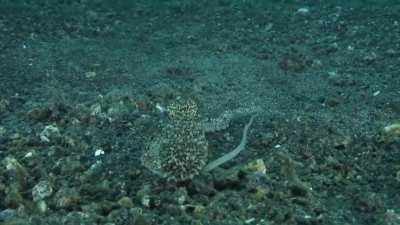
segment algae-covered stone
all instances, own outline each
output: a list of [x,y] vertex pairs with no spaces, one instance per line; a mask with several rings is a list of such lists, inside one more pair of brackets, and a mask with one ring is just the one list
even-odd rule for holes
[[69,209],[73,207],[77,204],[79,203],[80,197],[79,192],[74,188],[69,188],[61,187],[55,195],[54,200],[55,198],[55,204],[57,208],[65,209]]
[[96,219],[97,221],[97,217],[89,216],[91,215],[82,212],[78,212],[74,211],[69,213],[64,217],[62,218],[63,224],[68,225],[78,225],[76,224],[83,225],[90,225],[97,224]]
[[11,209],[10,208],[0,211],[0,222],[3,221],[3,222],[12,220],[13,219],[17,217],[18,215],[18,211],[15,209]]
[[142,210],[138,208],[129,208],[131,209],[123,208],[119,208],[121,209],[112,210],[108,215],[106,219],[109,223],[110,224],[123,224],[142,225],[146,225],[148,224],[142,213]]
[[133,208],[134,206],[132,199],[126,196],[122,197],[118,202],[118,203],[121,207],[128,208]]
[[5,127],[1,126],[0,127],[0,138],[4,137],[6,135],[7,131],[7,129]]
[[394,123],[384,127],[383,130],[384,134],[389,137],[400,137],[400,122],[396,122],[398,123]]
[[34,186],[32,190],[32,196],[34,201],[37,202],[46,198],[52,195],[53,191],[53,189],[51,183],[48,181],[44,180],[42,181],[41,181]]
[[150,186],[148,185],[144,185],[136,194],[136,196],[140,201],[142,205],[149,208],[151,203],[150,190]]
[[264,175],[266,175],[266,170],[267,172],[266,166],[263,159],[258,159],[249,163],[244,166],[243,171],[247,173],[256,173]]
[[259,202],[261,202],[265,200],[266,198],[267,193],[268,195],[269,190],[263,187],[259,186],[257,187],[256,187],[254,195],[253,195],[255,200]]
[[13,185],[14,185],[16,189],[21,190],[25,187],[26,183],[27,180],[29,175],[26,168],[21,164],[19,163],[17,159],[11,156],[7,156],[3,161],[4,164],[6,168],[6,170],[10,171],[14,181]]
[[17,183],[13,183],[7,188],[6,193],[6,194],[3,204],[4,202],[4,205],[10,208],[17,208],[22,205],[23,205],[24,201],[22,194],[20,189],[21,189]]
[[40,213],[44,213],[47,212],[48,208],[48,207],[47,203],[43,200],[41,200],[37,202],[36,205],[37,208]]
[[26,115],[28,119],[35,121],[44,121],[48,120],[52,113],[51,109],[48,107],[35,107],[28,111]]
[[60,138],[61,136],[59,128],[55,125],[47,125],[42,131],[39,136],[40,136],[40,140],[43,142],[49,143],[50,142]]
[[8,109],[10,105],[10,103],[8,99],[1,97],[0,98],[0,113],[6,112]]

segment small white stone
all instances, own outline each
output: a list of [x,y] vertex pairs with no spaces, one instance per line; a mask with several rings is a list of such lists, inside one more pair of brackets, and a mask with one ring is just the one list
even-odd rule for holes
[[255,221],[255,220],[254,216],[253,218],[247,219],[245,222],[245,224],[249,224]]
[[29,158],[33,156],[33,152],[29,151],[31,152],[27,152],[24,157],[27,158]]
[[347,48],[347,50],[352,51],[354,50],[354,46],[348,45]]
[[104,150],[100,149],[97,149],[94,154],[96,158],[97,157],[105,154]]
[[50,139],[48,137],[44,135],[40,135],[40,140],[43,142],[49,143],[50,141]]
[[156,107],[156,109],[160,111],[162,113],[163,113],[167,110],[165,108],[158,103],[157,103],[155,107]]
[[300,7],[297,11],[297,13],[301,14],[305,14],[309,13],[309,8],[303,7],[301,9]]

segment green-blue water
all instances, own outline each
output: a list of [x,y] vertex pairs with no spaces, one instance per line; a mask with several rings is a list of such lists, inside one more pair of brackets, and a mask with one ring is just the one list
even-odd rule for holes
[[312,224],[316,225],[371,224],[400,225],[400,44],[400,1],[310,1],[192,0],[185,1],[17,0],[0,0],[0,225],[40,224],[169,225]]

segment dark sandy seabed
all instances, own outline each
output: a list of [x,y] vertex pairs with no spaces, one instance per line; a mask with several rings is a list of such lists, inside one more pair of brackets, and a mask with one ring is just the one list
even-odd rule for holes
[[[260,1],[218,0],[168,1],[32,0],[20,1],[2,0],[0,6],[0,225],[43,224],[105,224],[110,225],[191,224],[240,225],[299,224],[303,225],[336,224],[400,224],[400,3],[396,1],[363,2],[317,1]],[[246,149],[232,160],[210,172],[197,175],[191,180],[178,182],[158,176],[143,166],[140,159],[147,140],[157,134],[161,123],[169,118],[159,110],[180,98],[193,99],[198,106],[201,118],[214,118],[230,110],[256,106],[258,110],[254,123],[250,129]],[[242,130],[251,115],[244,115],[233,118],[226,129],[206,133],[210,160],[217,158],[235,147],[240,140]]]

